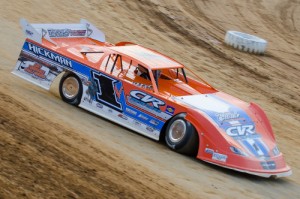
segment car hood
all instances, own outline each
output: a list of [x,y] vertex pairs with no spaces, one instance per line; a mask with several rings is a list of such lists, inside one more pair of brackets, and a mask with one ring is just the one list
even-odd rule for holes
[[216,125],[221,129],[222,136],[233,143],[240,148],[250,156],[257,158],[267,158],[271,156],[271,149],[276,146],[274,137],[270,131],[263,122],[259,122],[259,115],[257,115],[251,111],[250,104],[221,92],[212,94],[204,94],[184,96],[176,97],[176,100],[194,109],[196,109],[203,113]]

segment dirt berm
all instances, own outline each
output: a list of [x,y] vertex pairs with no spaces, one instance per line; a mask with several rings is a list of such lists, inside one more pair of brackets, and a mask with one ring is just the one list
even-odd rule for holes
[[[8,1],[0,0],[0,189],[0,198],[231,198],[300,198],[300,49],[300,0],[222,0],[188,0],[141,0],[137,1],[123,0],[100,1],[96,0],[54,0],[44,1],[40,0],[26,1],[12,0]],[[294,169],[291,177],[274,180],[247,175],[221,168],[172,152],[164,145],[151,140],[78,108],[65,104],[58,95],[58,78],[49,92],[31,84],[11,74],[24,40],[18,20],[22,17],[33,23],[78,23],[81,17],[90,21],[105,32],[108,40],[113,43],[120,41],[131,41],[155,49],[176,59],[190,68],[218,89],[249,102],[253,101],[261,105],[266,112],[272,124],[280,151],[284,153],[286,161]],[[235,30],[254,34],[269,41],[266,54],[262,56],[252,55],[234,50],[222,43],[226,30]]]

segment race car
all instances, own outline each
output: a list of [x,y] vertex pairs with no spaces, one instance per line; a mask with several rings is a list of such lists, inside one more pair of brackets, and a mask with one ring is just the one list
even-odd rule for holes
[[292,174],[291,168],[286,164],[282,154],[277,147],[273,131],[265,113],[256,103],[247,103],[216,89],[203,80],[182,64],[154,50],[129,42],[121,42],[116,44],[106,43],[104,33],[86,20],[81,20],[79,24],[30,24],[24,19],[20,20],[26,38],[13,73],[18,76],[43,88],[49,90],[53,81],[60,73],[64,73],[59,83],[59,92],[63,101],[69,104],[80,107],[157,141],[164,139],[168,147],[179,153],[190,155],[207,162],[242,172],[264,177],[284,177]]

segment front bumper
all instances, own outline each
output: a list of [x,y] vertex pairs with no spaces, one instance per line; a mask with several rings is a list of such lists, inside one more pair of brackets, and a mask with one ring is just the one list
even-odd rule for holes
[[284,168],[279,170],[271,171],[256,170],[256,171],[249,169],[250,170],[245,169],[237,168],[229,166],[227,166],[223,164],[221,164],[207,160],[202,160],[211,164],[213,164],[225,168],[248,174],[257,176],[267,178],[276,178],[287,177],[291,175],[292,175],[292,171],[290,167],[288,166],[287,166]]

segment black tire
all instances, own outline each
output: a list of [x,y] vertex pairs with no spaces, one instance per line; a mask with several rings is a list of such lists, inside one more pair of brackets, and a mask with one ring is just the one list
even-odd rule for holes
[[[199,140],[197,131],[191,123],[185,120],[185,114],[182,113],[177,115],[171,119],[166,128],[165,136],[165,140],[169,148],[179,153],[188,155],[193,156],[197,155],[198,150]],[[180,133],[181,129],[183,133]],[[176,130],[177,127],[177,132]]]
[[73,73],[67,73],[61,78],[59,86],[59,92],[61,97],[63,101],[69,104],[77,106],[80,103],[83,91],[82,83],[79,77]]

